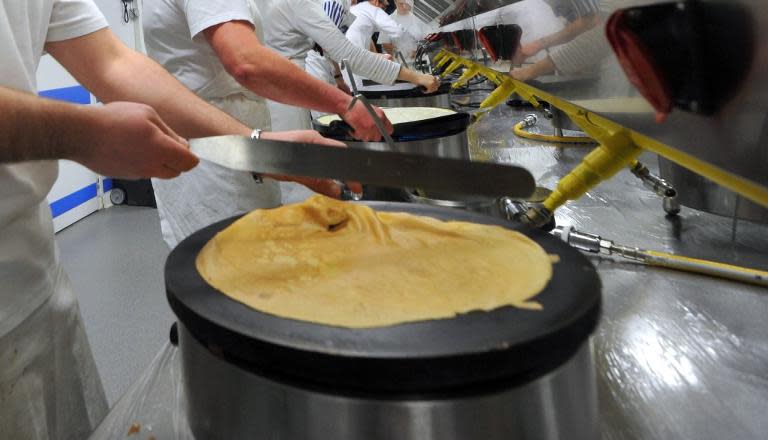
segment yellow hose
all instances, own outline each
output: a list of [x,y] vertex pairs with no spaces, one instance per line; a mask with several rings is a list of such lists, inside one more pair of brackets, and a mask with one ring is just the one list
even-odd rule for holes
[[595,144],[595,142],[592,138],[585,136],[564,136],[548,135],[533,133],[524,130],[524,123],[522,121],[514,125],[513,132],[519,137],[539,141],[558,143],[563,143],[587,145]]
[[665,267],[679,270],[704,274],[768,287],[768,271],[749,268],[722,263],[686,257],[657,251],[646,250],[642,252],[647,256],[645,261],[647,264],[661,267]]

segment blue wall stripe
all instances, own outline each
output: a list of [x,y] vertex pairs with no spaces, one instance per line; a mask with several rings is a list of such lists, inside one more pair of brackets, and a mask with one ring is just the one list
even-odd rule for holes
[[39,92],[39,95],[48,98],[78,104],[91,104],[90,91],[79,85],[77,86],[47,90]]
[[54,218],[96,197],[98,193],[98,187],[97,183],[89,185],[50,204],[51,211]]
[[104,178],[102,182],[103,188],[103,192],[105,192],[110,191],[113,187],[113,180],[110,178]]

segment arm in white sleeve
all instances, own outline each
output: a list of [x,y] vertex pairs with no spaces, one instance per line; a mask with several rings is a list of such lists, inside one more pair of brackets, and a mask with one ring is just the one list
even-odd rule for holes
[[404,35],[406,31],[405,29],[381,9],[377,9],[373,18],[375,22],[377,30],[383,35],[387,35],[392,40],[396,40]]
[[340,62],[344,59],[348,59],[353,72],[383,84],[393,84],[399,75],[401,67],[399,64],[387,60],[367,50],[358,47],[349,41],[325,14],[321,6],[310,0],[300,0],[292,4],[294,8],[296,24],[302,32],[323,48],[334,61]]
[[611,49],[604,34],[603,26],[598,26],[580,35],[570,42],[557,46],[550,50],[549,56],[554,64],[557,71],[562,74],[569,75],[579,74],[589,70],[600,63],[605,58],[611,54]]

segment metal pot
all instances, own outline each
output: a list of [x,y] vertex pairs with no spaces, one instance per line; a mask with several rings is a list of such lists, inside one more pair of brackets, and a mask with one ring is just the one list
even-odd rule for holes
[[[436,138],[405,141],[395,141],[395,151],[406,153],[418,154],[448,158],[470,160],[469,145],[466,132],[462,132],[457,134]],[[384,142],[372,142],[346,141],[345,143],[352,148],[361,148],[380,151],[391,151],[391,148]]]
[[[394,151],[400,152],[466,160],[470,160],[469,145],[466,130],[471,122],[471,116],[465,113],[453,112],[449,111],[450,115],[410,122],[396,124],[392,137],[394,141]],[[352,148],[361,148],[380,151],[391,151],[393,150],[385,141],[373,142],[365,142],[354,140],[348,132],[349,127],[336,121],[330,123],[316,119],[313,123],[313,127],[324,136],[342,141]]]
[[391,86],[377,85],[372,85],[360,87],[358,91],[366,97],[371,104],[381,107],[424,107],[451,108],[450,83],[443,84],[436,92],[429,94],[422,93],[415,85],[408,83],[398,83]]
[[518,220],[519,216],[527,211],[530,207],[541,206],[541,202],[552,192],[548,188],[538,187],[528,200],[514,200],[508,197],[494,198],[450,195],[430,193],[426,194],[420,190],[407,191],[407,197],[409,202],[425,205],[443,207],[468,211],[486,215],[505,220]]
[[448,220],[469,221],[516,229],[538,242],[548,253],[560,256],[548,286],[535,299],[545,307],[539,311],[505,307],[488,312],[469,313],[450,318],[369,329],[346,329],[281,318],[253,310],[212,289],[197,273],[194,260],[206,241],[237,218],[213,224],[185,239],[170,255],[165,268],[166,288],[170,305],[179,318],[183,381],[187,396],[187,417],[194,435],[200,439],[230,439],[235,438],[371,440],[386,439],[418,440],[485,439],[595,439],[599,438],[596,390],[589,338],[598,321],[600,309],[600,284],[593,266],[582,254],[543,232],[469,212],[411,204],[371,203],[379,211],[408,212]]
[[763,223],[768,223],[768,208],[759,205],[746,199],[741,198],[735,193],[659,155],[659,165],[661,177],[670,182],[677,192],[676,200],[681,204],[688,207],[720,215]]
[[197,439],[218,439],[387,440],[442,440],[577,439],[599,439],[595,378],[590,344],[586,341],[573,357],[560,367],[534,381],[515,386],[464,394],[391,398],[372,395],[344,395],[278,381],[248,371],[216,357],[182,325],[180,339],[183,367],[183,379],[189,399],[187,413],[193,431]]
[[465,210],[491,216],[496,218],[505,219],[509,219],[510,217],[501,204],[499,199],[491,198],[471,198],[457,199],[454,196],[449,199],[427,197],[417,194],[416,191],[410,191],[408,197],[410,202],[419,204]]

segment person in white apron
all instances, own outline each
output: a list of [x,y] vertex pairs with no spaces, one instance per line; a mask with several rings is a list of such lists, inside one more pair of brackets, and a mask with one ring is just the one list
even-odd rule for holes
[[418,41],[422,40],[428,35],[437,31],[437,28],[429,26],[420,19],[414,15],[412,11],[414,4],[413,0],[396,0],[396,11],[389,15],[393,21],[402,26],[405,31],[401,37],[396,39],[385,33],[380,34],[379,41],[388,53],[400,52],[406,60],[410,62],[414,60]]
[[[508,75],[518,80],[525,81],[556,72],[567,75],[579,75],[587,73],[596,68],[600,60],[609,53],[603,27],[599,25],[601,18],[601,9],[606,9],[601,0],[545,0],[555,16],[562,17],[568,22],[559,31],[524,42],[515,56]],[[525,60],[532,63],[520,66]]]
[[[254,0],[157,0],[145,6],[143,23],[148,54],[199,96],[249,126],[270,130],[271,120],[265,101],[253,92],[270,94],[295,103],[331,110],[333,102],[341,102],[341,108],[336,107],[338,113],[345,113],[352,98],[335,88],[314,79],[259,43],[263,38],[259,13]],[[271,208],[281,205],[280,187],[274,180],[256,178],[250,173],[230,170],[209,162],[204,162],[194,170],[172,180],[152,179],[164,239],[171,248],[192,233],[216,221],[259,208]],[[281,68],[266,71],[268,76],[252,78],[245,74],[237,77],[237,64],[229,60],[242,53],[231,56],[226,52],[233,46],[246,48],[250,43],[275,58],[256,61],[265,64],[283,63]],[[362,105],[358,104],[350,113],[355,117],[346,119],[356,128],[361,126],[360,121],[367,121],[369,133],[361,132],[370,138],[378,138],[379,134]],[[225,41],[222,49],[219,33],[224,33],[225,38],[236,39],[238,35],[252,38],[244,41]],[[296,83],[282,84],[283,78],[292,76],[298,79]],[[319,92],[313,99],[307,99],[308,91]],[[245,26],[248,35],[236,33]]]
[[388,15],[384,10],[386,3],[378,0],[362,0],[350,8],[350,13],[355,16],[355,20],[347,31],[346,36],[353,44],[364,49],[368,50],[372,43],[372,37],[375,32],[379,32],[388,36],[393,39],[398,39],[407,31]]
[[[263,19],[265,41],[267,45],[302,68],[306,68],[305,60],[308,53],[316,44],[320,46],[328,57],[337,63],[347,58],[354,73],[383,84],[393,84],[397,79],[407,81],[426,88],[428,92],[434,92],[439,86],[439,81],[436,77],[416,72],[352,44],[338,28],[338,24],[330,18],[333,14],[348,15],[349,3],[345,0],[264,0],[258,3]],[[272,128],[276,130],[302,128],[308,126],[310,119],[309,110],[293,107],[287,107],[270,101],[269,105],[272,116]]]
[[[0,321],[0,439],[64,439],[85,438],[106,413],[107,403],[89,347],[69,281],[60,264],[54,242],[51,212],[45,199],[58,175],[57,161],[9,163],[0,159]],[[106,21],[90,2],[72,2],[70,10],[61,10],[60,2],[0,0],[0,42],[0,86],[36,94],[35,73],[45,43],[84,35],[106,27]],[[8,148],[6,136],[0,136],[0,149]]]
[[[406,30],[391,18],[383,9],[387,3],[379,0],[362,0],[350,8],[350,12],[356,18],[347,31],[346,36],[348,40],[358,47],[370,51],[373,44],[372,38],[374,33],[379,32],[380,35],[386,35],[390,40],[399,40],[406,34]],[[365,76],[357,75],[355,78],[356,86],[360,88],[363,84],[363,79],[369,79]],[[351,85],[350,79],[344,72],[347,83]]]
[[[107,404],[68,277],[62,269],[54,239],[52,217],[46,197],[58,176],[58,159],[72,159],[103,175],[131,178],[143,176],[172,177],[195,166],[198,161],[181,138],[147,105],[113,101],[121,99],[138,101],[153,105],[189,136],[250,133],[250,129],[204,103],[147,58],[125,47],[107,28],[106,20],[91,0],[0,0],[0,88],[0,216],[0,407],[0,439],[38,440],[49,439],[69,440],[84,439],[107,412]],[[45,50],[108,104],[101,106],[80,106],[37,97],[36,71]]]

